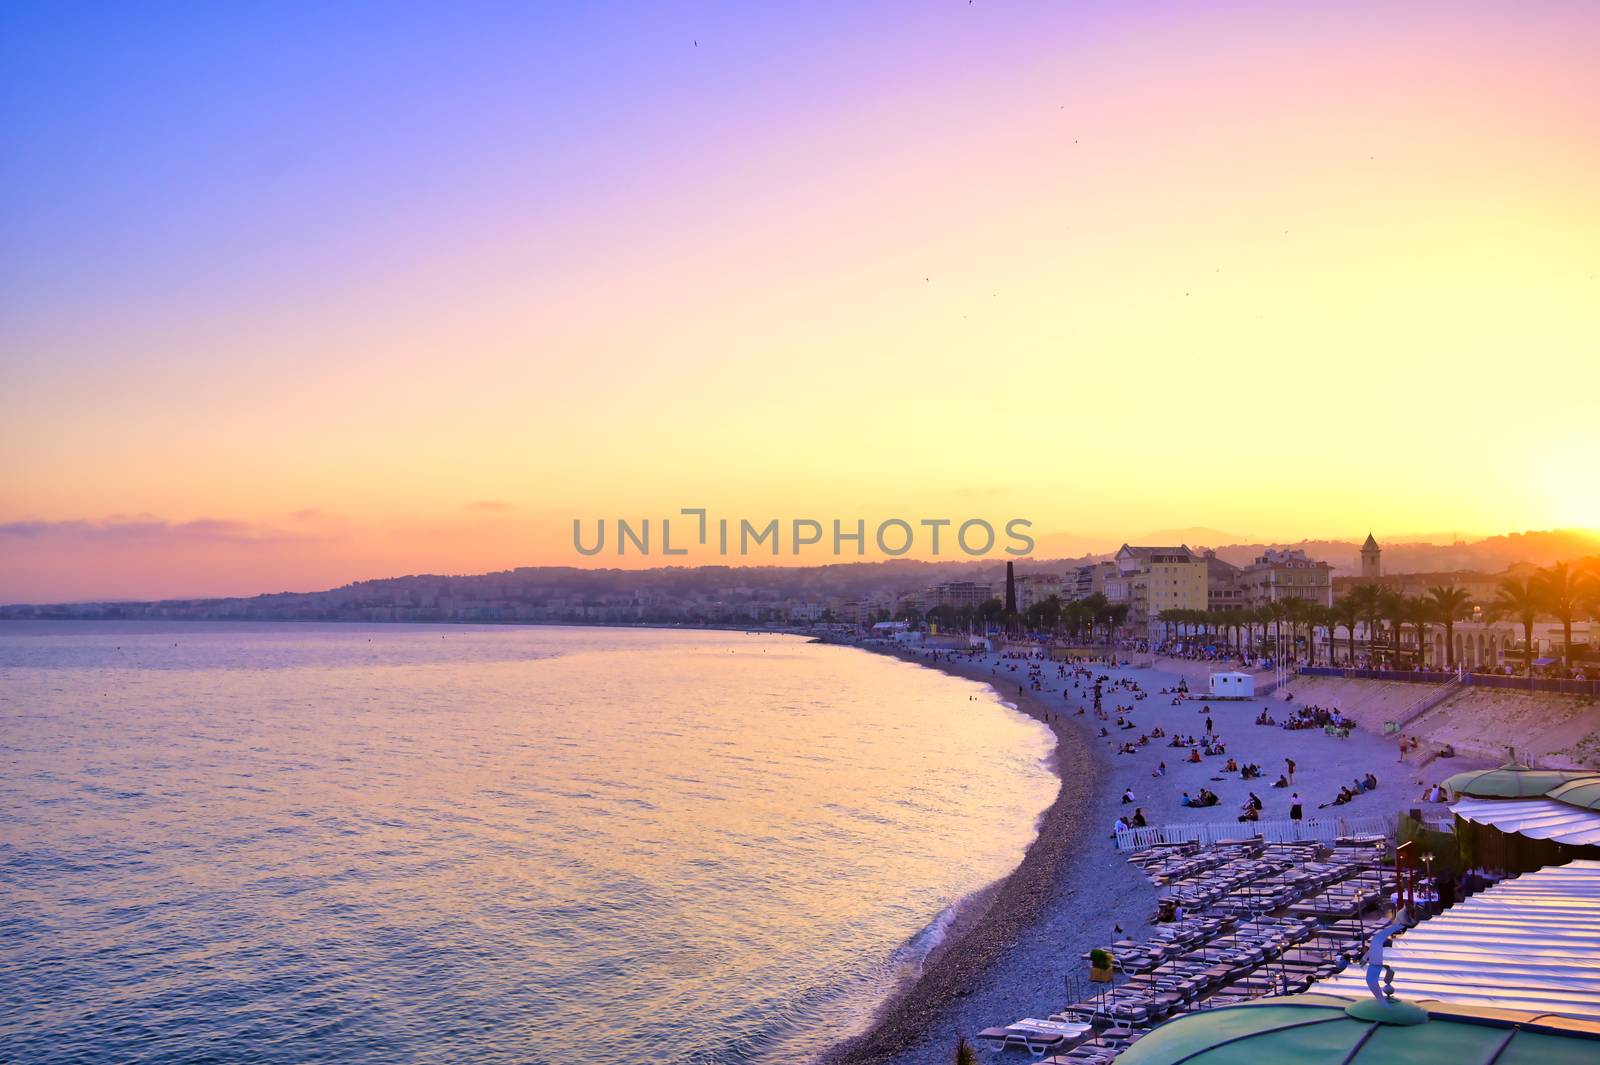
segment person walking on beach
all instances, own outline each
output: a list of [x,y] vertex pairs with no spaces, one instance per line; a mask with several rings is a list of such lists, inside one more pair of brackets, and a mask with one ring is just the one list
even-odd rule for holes
[[1297,791],[1290,796],[1290,820],[1299,822],[1302,818],[1303,805],[1302,800]]
[[1295,761],[1291,758],[1285,758],[1287,770],[1287,777],[1290,784],[1292,785],[1294,781],[1294,775],[1296,767]]

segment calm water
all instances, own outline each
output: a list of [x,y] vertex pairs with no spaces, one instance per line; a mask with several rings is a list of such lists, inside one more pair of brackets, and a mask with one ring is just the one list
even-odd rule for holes
[[942,912],[1015,866],[1055,788],[1045,728],[1004,708],[986,688],[877,656],[783,637],[664,631],[373,626],[0,624],[0,1052],[5,1061],[723,1062],[796,1060],[860,1025],[889,985],[936,940]]

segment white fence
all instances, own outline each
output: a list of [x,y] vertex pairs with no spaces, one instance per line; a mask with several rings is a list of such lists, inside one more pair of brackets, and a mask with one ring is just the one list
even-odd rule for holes
[[1181,823],[1117,831],[1116,844],[1119,851],[1143,850],[1158,844],[1197,842],[1208,844],[1260,837],[1271,843],[1310,840],[1329,842],[1341,837],[1359,835],[1394,835],[1398,818],[1393,814],[1358,817],[1315,818],[1298,821],[1286,820],[1247,822],[1213,822]]

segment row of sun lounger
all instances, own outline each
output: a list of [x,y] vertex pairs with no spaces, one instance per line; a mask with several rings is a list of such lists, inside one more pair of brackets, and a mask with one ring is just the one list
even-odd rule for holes
[[1111,945],[1116,969],[1128,978],[1043,1020],[1029,1019],[1004,1029],[987,1029],[981,1036],[993,1043],[1050,1055],[1044,1065],[1107,1065],[1143,1032],[1173,1014],[1306,990],[1313,981],[1332,975],[1362,953],[1381,922],[1361,915],[1387,898],[1394,888],[1394,872],[1381,869],[1383,839],[1354,837],[1329,846],[1309,840],[1269,844],[1256,837],[1201,847],[1197,844],[1160,845],[1130,858],[1185,911],[1184,920],[1159,924],[1145,941],[1124,940]]

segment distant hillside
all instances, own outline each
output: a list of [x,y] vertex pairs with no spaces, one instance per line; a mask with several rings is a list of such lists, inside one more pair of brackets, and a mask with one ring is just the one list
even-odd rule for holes
[[[94,618],[541,621],[581,620],[678,622],[764,620],[780,617],[797,605],[836,606],[856,601],[885,607],[943,581],[974,579],[999,587],[1005,573],[1005,559],[924,562],[904,559],[804,567],[667,567],[645,570],[532,567],[478,575],[411,575],[360,582],[325,591],[232,598],[0,607],[0,618]],[[1513,534],[1445,546],[1426,544],[1383,544],[1384,573],[1474,570],[1498,573],[1519,562],[1539,565],[1600,554],[1600,535],[1566,530]],[[1314,558],[1330,561],[1340,575],[1359,573],[1359,543],[1316,539],[1295,544],[1231,544],[1217,549],[1219,557],[1244,566],[1268,548],[1301,548]],[[1068,557],[1016,559],[1018,574],[1064,574],[1081,564],[1110,557],[1106,551]],[[1174,535],[1171,540],[1199,549],[1198,539]]]
[[1177,546],[1186,544],[1192,547],[1197,544],[1236,544],[1244,538],[1234,534],[1205,527],[1187,527],[1150,532],[1138,539],[1128,541],[1132,544],[1152,546]]

